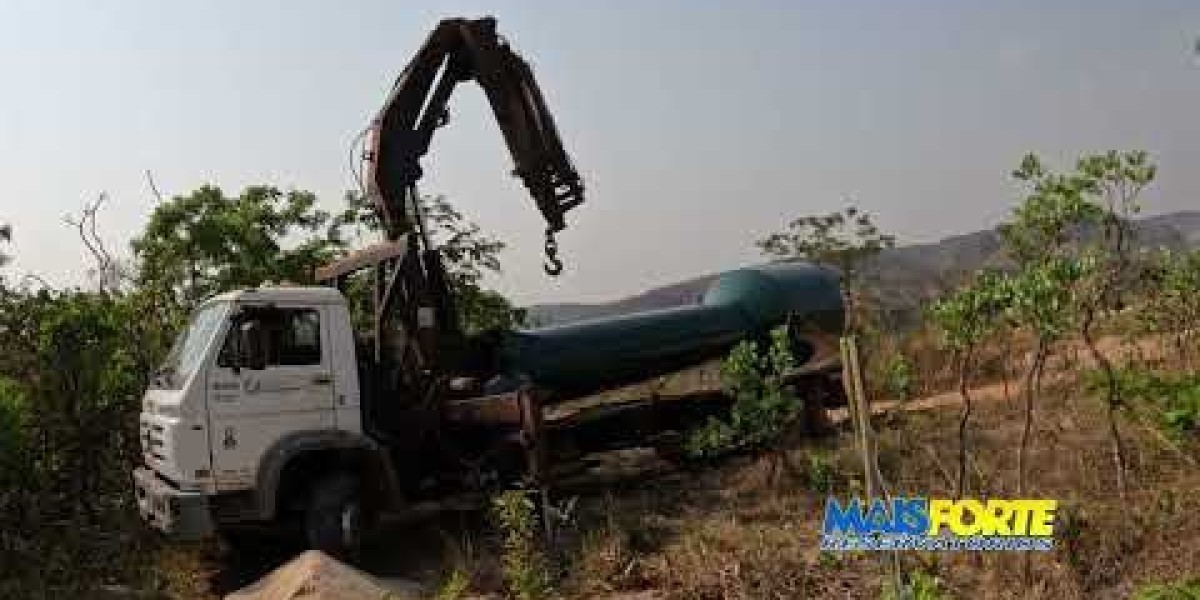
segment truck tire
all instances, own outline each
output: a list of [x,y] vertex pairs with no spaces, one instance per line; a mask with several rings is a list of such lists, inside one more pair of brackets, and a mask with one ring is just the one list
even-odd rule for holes
[[357,558],[367,526],[368,518],[357,478],[347,474],[337,474],[322,479],[312,488],[304,521],[304,531],[309,548],[319,550],[337,558],[348,561]]
[[267,535],[263,532],[241,528],[225,528],[220,530],[219,536],[225,550],[238,557],[251,557],[261,555],[271,545]]
[[674,466],[683,466],[692,461],[692,457],[687,453],[686,444],[687,439],[685,434],[678,431],[669,431],[655,437],[652,442],[655,454],[661,459]]

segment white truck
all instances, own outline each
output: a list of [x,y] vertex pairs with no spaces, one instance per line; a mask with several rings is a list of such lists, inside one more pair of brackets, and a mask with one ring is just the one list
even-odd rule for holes
[[[386,459],[374,441],[364,434],[360,409],[360,385],[349,312],[344,298],[336,289],[318,286],[233,291],[210,299],[195,312],[144,397],[140,429],[145,464],[134,472],[140,511],[155,526],[184,538],[198,538],[213,533],[216,523],[270,522],[285,509],[307,509],[305,526],[314,545],[321,547],[352,547],[358,541],[327,536],[357,535],[363,511],[345,475],[352,468],[356,477],[368,468],[384,482],[387,476],[378,463]],[[308,494],[308,507],[279,505],[300,497],[300,490]]]
[[[345,556],[354,554],[375,514],[480,500],[491,489],[524,483],[549,484],[551,468],[590,452],[630,446],[658,446],[713,416],[725,415],[730,402],[713,387],[549,414],[547,409],[602,386],[654,377],[720,354],[734,342],[791,320],[832,326],[797,328],[794,339],[802,364],[795,377],[805,399],[810,427],[819,425],[825,408],[840,401],[836,342],[837,282],[815,267],[799,264],[739,269],[719,277],[699,304],[545,329],[508,333],[476,348],[492,365],[484,374],[469,368],[418,395],[412,387],[386,385],[389,368],[373,360],[363,334],[355,331],[345,297],[333,287],[265,287],[217,295],[196,310],[145,394],[140,422],[144,463],[133,472],[140,512],[150,524],[182,540],[264,528],[300,532],[308,546]],[[780,312],[746,317],[774,303]],[[784,296],[763,300],[763,289]]]
[[[547,223],[548,273],[561,271],[552,235],[565,227],[564,214],[582,201],[582,184],[567,156],[527,64],[496,36],[494,19],[451,19],[441,22],[402,74],[366,137],[367,196],[374,201],[385,240],[317,270],[319,286],[242,289],[215,296],[196,309],[145,394],[140,424],[144,461],[132,474],[140,513],[152,526],[183,540],[260,529],[301,532],[308,546],[345,556],[353,554],[377,514],[475,502],[502,486],[551,484],[555,467],[589,452],[634,445],[671,445],[693,425],[728,411],[729,401],[716,388],[668,397],[656,392],[639,401],[567,411],[546,410],[601,389],[633,383],[719,357],[741,339],[760,337],[786,323],[800,364],[795,380],[803,389],[809,422],[820,422],[826,403],[840,399],[837,342],[843,316],[837,277],[822,269],[794,262],[732,271],[717,279],[698,304],[538,330],[465,335],[440,255],[428,237],[416,201],[416,180],[433,131],[446,122],[446,103],[456,83],[474,78],[485,90],[523,180]],[[372,283],[367,303],[359,294],[364,280]]]

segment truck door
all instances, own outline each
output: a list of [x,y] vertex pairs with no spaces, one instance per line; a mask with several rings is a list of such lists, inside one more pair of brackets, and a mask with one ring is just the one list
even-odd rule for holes
[[[276,441],[292,432],[331,429],[335,426],[330,349],[326,308],[309,306],[272,306],[268,307],[245,307],[230,328],[217,361],[208,378],[209,427],[215,480],[219,491],[243,490],[254,487],[258,466],[264,454]],[[250,321],[256,321],[266,359],[262,370],[235,366],[239,329]]]

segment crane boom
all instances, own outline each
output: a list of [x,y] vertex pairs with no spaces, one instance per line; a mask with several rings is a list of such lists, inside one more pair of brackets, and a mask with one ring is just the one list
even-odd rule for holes
[[378,380],[389,389],[405,389],[407,397],[422,398],[439,390],[445,376],[469,361],[471,351],[460,317],[453,279],[438,248],[431,242],[421,214],[416,183],[422,178],[421,158],[427,154],[435,130],[447,122],[447,104],[458,83],[475,80],[485,93],[515,164],[514,173],[521,178],[546,222],[546,273],[556,275],[562,271],[553,234],[566,228],[565,214],[583,201],[583,184],[567,153],[529,65],[496,32],[496,21],[491,17],[474,20],[456,18],[441,20],[401,73],[383,105],[368,128],[363,156],[366,193],[375,209],[386,239],[315,270],[316,280],[346,290],[352,276],[367,269],[373,271],[372,330],[364,337],[371,342]]
[[483,88],[515,164],[514,174],[520,177],[547,223],[547,252],[553,254],[553,234],[566,228],[565,213],[583,202],[583,184],[569,158],[529,65],[496,32],[496,20],[490,17],[474,20],[454,18],[441,21],[396,80],[394,87],[370,127],[366,152],[368,191],[383,222],[388,239],[394,239],[421,226],[415,210],[416,184],[423,174],[419,160],[428,152],[433,132],[447,121],[447,104],[458,82],[474,80]]

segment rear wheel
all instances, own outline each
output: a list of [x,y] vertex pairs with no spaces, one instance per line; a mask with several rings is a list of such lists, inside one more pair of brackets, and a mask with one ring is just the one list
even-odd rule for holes
[[826,376],[821,376],[800,385],[798,391],[802,401],[802,425],[806,434],[815,437],[821,437],[831,435],[837,431],[829,413],[830,408],[847,405],[844,389],[839,380]]
[[367,510],[362,498],[361,487],[357,478],[347,474],[337,474],[321,480],[312,488],[304,521],[304,530],[308,546],[344,560],[353,560],[359,553],[369,520]]
[[688,463],[692,457],[688,454],[686,446],[686,438],[685,434],[678,431],[669,431],[656,436],[653,442],[653,448],[657,456],[663,460],[673,465],[679,466]]
[[268,535],[260,531],[247,528],[225,528],[220,531],[220,538],[224,549],[236,556],[256,556],[263,553],[265,548],[269,548],[272,545]]

